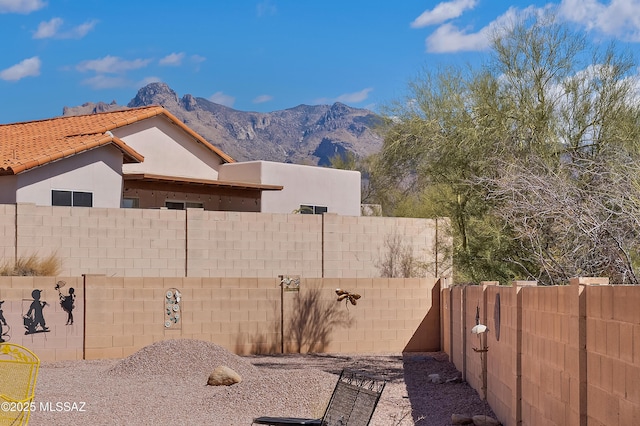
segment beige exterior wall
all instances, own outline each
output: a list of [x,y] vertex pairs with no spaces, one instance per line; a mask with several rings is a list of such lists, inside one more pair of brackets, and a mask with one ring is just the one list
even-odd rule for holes
[[[87,303],[87,330],[86,355],[88,359],[126,356],[155,341],[173,338],[194,338],[213,342],[239,354],[280,352],[280,289],[277,279],[210,278],[158,279],[90,277],[87,283],[87,295],[95,295]],[[299,292],[283,292],[284,320],[284,352],[296,352],[299,344],[303,353],[308,349],[308,339],[316,343],[313,351],[346,353],[365,352],[401,352],[409,345],[418,350],[434,350],[440,345],[433,337],[440,324],[435,323],[433,329],[423,329],[416,333],[426,316],[439,310],[432,305],[433,280],[423,279],[332,280],[302,279]],[[181,308],[183,321],[179,327],[164,328],[164,297],[169,288],[177,288],[182,294]],[[305,316],[310,312],[303,310],[301,300],[316,296],[314,304],[325,320],[322,324],[310,324],[305,328]],[[336,302],[335,287],[340,287],[362,295],[355,306]],[[317,331],[326,326],[324,334]],[[301,335],[294,332],[301,327]]]
[[[0,277],[0,300],[4,301],[0,308],[8,326],[2,325],[3,339],[12,343],[22,345],[32,350],[43,360],[66,360],[83,359],[84,324],[83,320],[84,306],[83,277]],[[23,317],[28,311],[33,300],[32,293],[35,289],[42,290],[40,300],[47,303],[42,312],[49,331],[26,334]],[[59,294],[55,287],[59,281],[65,282],[65,286],[60,289],[63,295],[69,295],[69,288],[74,288],[76,297],[73,312],[74,320],[73,325],[67,325],[67,314],[61,307]]]
[[322,215],[288,215],[240,212],[217,212],[197,210],[188,210],[189,221],[187,230],[189,261],[189,276],[214,277],[274,277],[285,274],[314,278],[322,277]]
[[218,170],[222,162],[219,156],[198,142],[183,130],[163,116],[157,116],[119,128],[113,130],[114,135],[120,138],[135,150],[143,155],[145,160],[141,163],[125,164],[121,167],[124,173],[147,173],[168,176],[185,177],[214,180],[218,178]]
[[403,243],[412,247],[415,259],[428,266],[424,276],[434,275],[436,221],[423,219],[314,215],[205,211],[200,209],[170,210],[81,208],[36,206],[31,204],[1,206],[0,218],[5,234],[5,256],[29,256],[33,254],[45,256],[55,252],[62,261],[62,275],[103,274],[110,276],[153,277],[247,277],[272,278],[284,274],[299,275],[306,278],[374,278],[381,276],[380,263],[389,250],[384,243],[391,236],[400,235]]
[[19,257],[32,255],[47,256],[54,252],[62,262],[62,275],[79,276],[83,274],[105,274],[111,276],[185,276],[185,211],[169,210],[148,210],[59,207],[46,207],[29,204],[18,204],[15,220],[17,225],[17,252]]
[[0,204],[0,234],[3,236],[0,239],[0,255],[2,260],[0,264],[8,263],[12,263],[15,257],[16,241],[16,204]]
[[219,180],[249,182],[258,184],[279,185],[283,186],[282,191],[263,191],[262,196],[261,211],[267,213],[279,213],[286,214],[299,210],[301,205],[322,206],[327,207],[329,213],[348,216],[360,216],[361,212],[360,202],[361,198],[361,177],[360,172],[320,167],[262,161],[252,161],[246,162],[225,164],[220,167]]
[[[577,425],[584,424],[607,425],[636,425],[640,417],[640,313],[637,308],[640,303],[640,287],[598,285],[598,279],[574,279],[571,286],[537,287],[522,283],[510,287],[494,286],[442,289],[442,299],[464,295],[466,302],[466,331],[460,331],[467,343],[461,343],[454,339],[444,348],[473,387],[483,396],[482,374],[486,375],[486,397],[500,421],[506,425]],[[478,336],[471,334],[470,328],[475,322],[475,306],[480,306],[480,320],[490,328],[487,335],[486,370],[482,371],[478,353],[462,349],[465,345],[478,347]],[[443,313],[443,322],[453,329],[461,327],[456,318],[463,316],[460,304],[452,303]],[[459,359],[459,353],[466,353],[464,361]],[[499,294],[499,315],[495,312]]]
[[[309,351],[335,353],[425,351],[437,350],[439,346],[439,285],[432,279],[301,279],[298,292],[290,291],[281,292],[278,279],[240,278],[163,278],[87,276],[83,278],[59,278],[53,277],[21,278],[0,277],[0,296],[4,301],[4,315],[11,329],[10,341],[31,348],[44,361],[125,357],[154,342],[167,339],[190,338],[212,342],[238,354],[261,353],[279,353],[284,345],[285,352]],[[42,299],[49,303],[44,312],[49,332],[24,336],[22,317],[30,302],[33,289],[43,289]],[[61,291],[67,295],[69,287],[74,287],[77,294],[73,326],[66,326],[67,314],[61,309],[55,285],[60,280],[67,282]],[[167,313],[166,294],[176,289],[181,293],[179,321],[166,328]],[[335,292],[338,287],[362,295],[356,305],[338,303]],[[323,320],[319,323],[309,323],[309,318],[317,314]]]
[[122,194],[122,180],[121,176],[122,162],[122,153],[112,145],[108,145],[59,160],[45,166],[32,169],[15,176],[0,176],[0,201],[9,203],[32,203],[43,206],[51,206],[52,200],[52,190],[61,190],[89,192],[93,194],[93,207],[119,208]]

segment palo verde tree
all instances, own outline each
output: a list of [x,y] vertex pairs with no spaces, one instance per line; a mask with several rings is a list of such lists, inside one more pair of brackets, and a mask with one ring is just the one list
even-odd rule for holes
[[[630,247],[616,251],[621,244],[622,223],[609,220],[610,229],[595,240],[592,232],[587,239],[588,224],[606,222],[606,213],[636,210],[632,201],[622,206],[622,199],[604,191],[621,177],[615,166],[620,158],[628,159],[625,174],[638,158],[640,117],[632,79],[634,61],[610,48],[599,54],[583,38],[547,14],[527,14],[494,34],[490,60],[479,70],[443,69],[424,73],[410,84],[407,97],[389,106],[387,114],[390,118],[382,152],[377,156],[371,182],[388,214],[429,217],[447,216],[451,219],[454,242],[454,266],[457,281],[536,279],[544,283],[558,283],[574,274],[620,276],[631,277],[637,251]],[[559,193],[566,194],[560,199],[570,204],[582,200],[581,207],[597,204],[601,210],[579,227],[571,226],[571,214],[558,221]],[[565,230],[576,229],[575,236],[556,239],[558,228]],[[597,255],[589,247],[598,242],[607,248]],[[549,205],[542,207],[537,203],[522,203],[527,200],[544,198]],[[536,178],[545,185],[525,185]],[[629,181],[619,188],[633,188],[635,183]],[[620,271],[624,263],[631,270]],[[614,205],[606,200],[620,200]]]

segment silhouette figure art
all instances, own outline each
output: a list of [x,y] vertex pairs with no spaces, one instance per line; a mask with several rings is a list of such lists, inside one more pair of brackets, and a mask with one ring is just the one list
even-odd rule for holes
[[75,291],[73,287],[69,287],[69,295],[64,295],[60,290],[66,283],[63,281],[59,281],[56,285],[55,289],[59,292],[60,304],[62,308],[68,315],[66,325],[73,325],[73,313],[75,298]]
[[49,328],[46,325],[43,313],[43,308],[48,305],[48,303],[40,300],[42,290],[35,289],[31,293],[33,300],[28,311],[24,317],[23,317],[25,329],[26,329],[25,334],[31,334],[41,332],[48,332]]
[[8,330],[7,331],[3,330],[3,325],[8,328],[8,325],[5,318],[3,314],[2,305],[5,301],[4,300],[0,301],[0,343],[7,341],[3,338],[7,336]]

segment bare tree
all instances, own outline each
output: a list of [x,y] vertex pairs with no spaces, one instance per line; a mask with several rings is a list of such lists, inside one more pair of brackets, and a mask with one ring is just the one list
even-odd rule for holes
[[400,278],[423,277],[426,270],[426,265],[418,260],[414,255],[413,248],[410,244],[405,243],[400,235],[396,234],[386,235],[384,246],[385,250],[382,254],[382,258],[378,261],[378,266],[380,271],[381,277],[390,278]]
[[638,284],[637,270],[640,251],[640,168],[632,158],[620,152],[601,152],[597,158],[587,158],[564,163],[554,169],[542,161],[533,159],[521,164],[504,164],[499,177],[479,179],[486,185],[488,196],[496,205],[495,212],[508,226],[515,239],[520,242],[519,256],[507,259],[527,271],[527,275],[546,284],[562,284],[576,276],[608,276],[614,283],[629,284]]

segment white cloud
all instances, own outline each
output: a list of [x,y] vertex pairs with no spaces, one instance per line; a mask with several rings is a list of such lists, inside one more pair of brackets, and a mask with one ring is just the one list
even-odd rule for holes
[[[432,53],[447,53],[465,51],[479,51],[484,50],[490,47],[492,35],[497,31],[507,27],[515,21],[518,14],[522,12],[516,8],[511,7],[502,15],[478,31],[473,33],[469,33],[452,24],[447,23],[437,28],[426,40],[426,51]],[[543,10],[530,6],[523,11],[530,13],[539,13]]]
[[366,88],[358,92],[348,93],[342,94],[335,98],[319,98],[314,101],[315,104],[328,104],[336,102],[349,103],[358,103],[362,102],[367,99],[369,94],[374,88]]
[[46,6],[46,2],[39,0],[0,0],[0,13],[18,13],[27,14],[34,11],[38,10]]
[[258,104],[268,102],[272,100],[273,100],[273,96],[268,95],[264,94],[265,95],[256,96],[258,97],[254,98],[252,102],[255,104]]
[[412,28],[421,28],[432,25],[439,24],[451,19],[459,17],[464,11],[475,8],[479,0],[454,0],[452,1],[439,3],[434,9],[425,11],[410,24]]
[[17,81],[23,78],[31,76],[37,76],[40,74],[41,60],[37,57],[33,57],[24,60],[17,64],[4,70],[0,71],[0,79],[8,81]]
[[374,88],[366,88],[358,92],[343,94],[337,97],[336,101],[340,102],[351,103],[358,103],[363,101],[367,99],[369,94]]
[[582,25],[589,30],[596,30],[610,36],[618,37],[625,41],[640,42],[640,0],[612,0],[606,4],[596,0],[562,0],[559,7],[559,15],[568,20]]
[[84,23],[74,28],[66,34],[69,34],[69,38],[82,38],[96,26],[98,22],[97,20],[92,20]]
[[191,62],[198,64],[203,62],[206,61],[206,58],[202,56],[195,54],[190,57]]
[[235,102],[235,97],[233,97],[229,95],[224,94],[224,93],[220,91],[215,93],[208,98],[211,102],[217,103],[228,107],[232,107]]
[[271,15],[275,15],[277,13],[277,9],[276,5],[272,3],[273,2],[269,0],[265,0],[257,4],[256,10],[257,16],[260,17]]
[[431,53],[441,53],[465,51],[477,51],[486,49],[490,46],[489,31],[489,27],[484,28],[478,32],[469,34],[451,24],[444,24],[436,29],[426,40],[426,50]]
[[107,55],[103,58],[99,59],[84,61],[75,67],[77,70],[83,72],[90,71],[94,71],[98,73],[121,73],[132,70],[143,68],[149,64],[150,59],[137,59],[128,61],[121,58]]
[[98,21],[94,20],[86,22],[67,31],[61,32],[60,30],[64,22],[61,18],[53,18],[49,21],[40,23],[37,30],[34,34],[33,39],[39,39],[50,38],[67,39],[74,38],[78,39],[83,37],[94,28]]
[[84,80],[80,83],[90,87],[93,89],[109,89],[121,87],[126,87],[131,85],[129,81],[122,77],[113,77],[100,74],[93,77]]
[[143,87],[149,84],[163,81],[160,77],[154,76],[150,76],[143,78],[139,83],[135,84],[135,87]]
[[63,25],[63,20],[60,18],[54,18],[49,21],[40,23],[36,32],[33,36],[34,40],[35,39],[49,38],[55,36],[59,29]]
[[181,52],[179,53],[172,53],[168,55],[161,59],[160,58],[159,64],[165,66],[180,66],[185,56],[185,53]]

